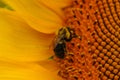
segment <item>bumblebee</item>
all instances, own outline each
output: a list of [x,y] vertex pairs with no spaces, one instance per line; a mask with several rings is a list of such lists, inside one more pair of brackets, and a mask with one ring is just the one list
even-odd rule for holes
[[56,43],[54,47],[54,52],[56,57],[57,56],[59,58],[63,59],[65,57],[66,51],[66,42],[67,42],[71,41],[72,37],[72,32],[70,28],[68,27],[64,27],[62,28],[58,31],[58,35],[57,35],[55,43]]

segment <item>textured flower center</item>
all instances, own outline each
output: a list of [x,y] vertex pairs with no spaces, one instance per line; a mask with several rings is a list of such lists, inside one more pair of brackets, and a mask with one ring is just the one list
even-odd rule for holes
[[58,74],[65,80],[120,80],[120,0],[73,0],[71,6],[65,8],[64,11],[66,19],[65,21],[66,25],[70,27],[74,32],[76,36],[77,37],[73,37],[71,41],[67,42],[66,43],[66,55],[64,59],[57,59],[58,62],[60,67],[60,70]]

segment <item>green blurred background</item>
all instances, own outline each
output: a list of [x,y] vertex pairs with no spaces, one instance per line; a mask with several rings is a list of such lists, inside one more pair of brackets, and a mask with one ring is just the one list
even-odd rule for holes
[[9,5],[4,2],[2,1],[4,0],[0,0],[0,8],[5,8],[11,10],[13,10]]

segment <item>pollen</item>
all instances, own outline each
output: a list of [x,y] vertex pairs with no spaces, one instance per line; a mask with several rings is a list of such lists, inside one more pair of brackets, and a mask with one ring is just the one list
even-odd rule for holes
[[65,25],[68,26],[73,30],[76,37],[73,37],[70,42],[66,42],[66,51],[65,58],[63,59],[56,59],[60,68],[60,69],[58,73],[63,79],[64,80],[120,80],[120,0],[72,0],[72,1],[71,5],[63,9],[63,11],[65,15]]

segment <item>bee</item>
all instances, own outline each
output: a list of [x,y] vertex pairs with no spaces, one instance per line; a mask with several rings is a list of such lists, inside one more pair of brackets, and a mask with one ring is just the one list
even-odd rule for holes
[[55,43],[56,43],[54,46],[54,50],[55,56],[57,56],[59,58],[63,59],[65,57],[66,51],[66,42],[67,42],[71,41],[72,37],[72,33],[70,28],[68,27],[65,27],[61,28],[58,32]]

